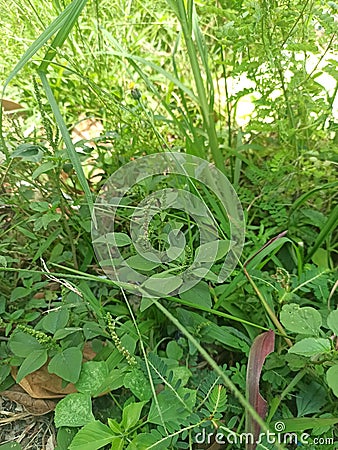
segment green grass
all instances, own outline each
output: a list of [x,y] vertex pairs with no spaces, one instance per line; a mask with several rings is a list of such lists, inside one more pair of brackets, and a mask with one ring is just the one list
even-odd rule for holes
[[[327,58],[325,66],[309,71],[307,64],[315,53],[319,64],[335,51],[335,6],[292,0],[292,8],[270,2],[222,2],[216,6],[190,0],[154,3],[131,1],[117,3],[77,0],[44,4],[26,0],[9,4],[0,0],[5,33],[0,37],[2,47],[3,95],[26,106],[25,116],[1,116],[1,150],[0,309],[1,313],[0,388],[5,389],[14,383],[9,366],[20,366],[19,378],[38,369],[48,360],[50,370],[68,382],[73,381],[81,394],[61,400],[55,412],[59,449],[98,448],[94,441],[124,449],[192,449],[194,439],[203,424],[210,433],[219,428],[239,433],[254,429],[253,418],[263,430],[274,429],[274,423],[285,419],[286,431],[309,431],[314,435],[337,439],[337,331],[335,267],[337,262],[336,126],[335,90],[327,91],[316,81],[319,72],[336,77],[335,60]],[[113,173],[131,161],[142,164],[141,156],[165,152],[183,152],[206,159],[228,177],[242,202],[246,224],[246,243],[235,271],[222,283],[216,282],[223,261],[213,261],[210,272],[187,292],[172,289],[162,298],[152,298],[146,284],[130,289],[132,280],[103,278],[90,236],[95,196]],[[178,176],[162,173],[144,180],[128,190],[112,230],[121,234],[120,257],[111,252],[112,237],[105,238],[111,265],[119,267],[119,258],[131,259],[145,277],[168,282],[164,275],[176,274],[176,282],[199,251],[198,210],[195,218],[175,206],[157,211],[150,221],[148,231],[141,230],[158,251],[165,252],[175,240],[170,233],[180,230],[186,241],[177,259],[144,265],[129,240],[132,212],[139,213],[138,205],[156,191],[182,189],[207,205],[222,239],[231,239],[229,217],[209,185],[203,185],[187,163]],[[259,371],[264,362],[260,391],[267,401],[267,414],[260,416],[249,401],[253,380],[245,377],[251,348],[250,361]],[[103,133],[96,138],[74,144],[71,129],[84,118],[93,117],[103,125]],[[271,329],[275,331],[275,349],[265,360],[264,347],[257,351],[256,336]],[[93,362],[82,364],[82,349],[89,340],[98,354]],[[115,404],[108,410],[97,405],[110,404],[108,396],[96,398],[109,390]],[[72,443],[67,438],[66,427],[74,425],[77,434]],[[240,110],[254,105],[254,112],[241,118]],[[142,214],[151,214],[155,203],[142,208]],[[315,27],[319,23],[325,31],[319,37]],[[102,382],[88,387],[88,377]],[[227,444],[225,448],[243,448],[243,444]],[[143,289],[143,297],[135,296],[136,289]]]

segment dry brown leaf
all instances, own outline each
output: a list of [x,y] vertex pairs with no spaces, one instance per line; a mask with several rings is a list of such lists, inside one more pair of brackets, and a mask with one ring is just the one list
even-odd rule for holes
[[[67,394],[77,392],[74,384],[70,383],[63,387],[63,380],[56,375],[48,372],[48,362],[36,371],[29,374],[20,381],[19,384],[32,398],[41,399],[62,398],[66,396]],[[84,345],[83,354],[83,361],[88,361],[93,359],[96,354],[93,350],[90,343],[88,342]],[[18,370],[16,367],[11,367],[11,374],[15,380]]]
[[[46,364],[36,371],[29,374],[20,381],[19,384],[32,398],[40,399],[61,398],[65,397],[67,394],[77,392],[75,386],[70,383],[64,388],[62,388],[62,384],[63,380],[61,378],[54,374],[49,373],[47,368],[48,364],[47,362]],[[16,367],[11,367],[11,373],[14,379],[16,379],[17,371]]]
[[46,400],[33,398],[18,385],[14,385],[9,389],[2,392],[1,391],[1,395],[21,405],[32,415],[40,416],[45,414],[54,410],[56,405],[56,402],[50,400]]
[[6,99],[1,99],[1,103],[5,113],[10,114],[17,113],[21,113],[22,115],[22,110],[26,109],[25,108],[25,107],[13,101]]

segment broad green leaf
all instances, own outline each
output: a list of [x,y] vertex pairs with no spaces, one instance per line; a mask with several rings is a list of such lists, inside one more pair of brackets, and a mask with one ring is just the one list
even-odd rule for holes
[[212,304],[210,292],[209,287],[207,283],[202,281],[190,289],[180,294],[180,297],[182,300],[190,302],[191,304],[195,304],[209,308],[211,308]]
[[111,442],[112,444],[111,449],[118,450],[123,450],[125,448],[124,445],[124,438],[117,437],[113,437]]
[[329,386],[332,390],[335,396],[338,397],[338,364],[332,366],[327,370],[326,377],[327,382]]
[[184,386],[188,383],[189,379],[192,375],[191,371],[185,366],[179,366],[171,369],[173,376],[171,383],[174,387],[179,380],[180,382],[180,386]]
[[107,425],[105,425],[99,421],[93,421],[93,422],[86,424],[75,436],[68,450],[95,450],[112,443],[112,439],[114,438],[114,434]]
[[65,327],[68,322],[69,318],[69,312],[67,308],[62,308],[57,310],[49,312],[43,319],[41,322],[42,327],[48,332],[52,334],[54,334],[57,330],[61,330]]
[[81,369],[82,359],[82,353],[80,349],[76,347],[70,347],[55,355],[51,360],[48,366],[48,370],[50,373],[54,373],[63,379],[72,383],[76,383],[78,381]]
[[[98,395],[105,392],[113,391],[120,388],[122,385],[123,387],[124,371],[127,369],[121,370],[123,369],[112,369],[102,383],[98,388],[94,395]],[[122,355],[119,352],[118,355]]]
[[50,206],[48,202],[44,201],[40,201],[38,202],[31,202],[29,206],[30,209],[34,211],[41,212],[47,212],[50,208]]
[[164,277],[160,275],[154,275],[146,280],[142,285],[142,289],[143,288],[148,291],[151,296],[152,294],[161,296],[168,295],[172,293],[181,286],[183,282],[182,278],[179,276]]
[[91,398],[89,394],[79,393],[73,393],[69,394],[64,398],[56,405],[55,412],[55,417],[54,419],[56,428],[63,426],[75,427],[79,427],[91,422],[95,419],[92,413],[92,407]]
[[127,258],[125,262],[127,263],[129,267],[136,270],[147,271],[151,271],[155,268],[159,266],[161,263],[160,261],[156,262],[144,258],[140,255],[134,255],[128,258]]
[[302,386],[301,390],[297,393],[296,397],[297,411],[297,417],[303,417],[307,415],[319,412],[323,406],[327,403],[327,390],[320,384],[314,381],[313,381],[308,385]]
[[290,331],[301,334],[309,334],[317,336],[320,332],[320,328],[322,325],[322,318],[320,313],[315,309],[311,307],[301,307],[297,304],[288,304],[284,305],[280,314],[280,319],[285,328]]
[[147,401],[143,401],[137,403],[135,402],[128,405],[123,409],[121,425],[123,426],[126,431],[130,429],[135,426],[140,419],[141,412],[143,407],[146,402]]
[[46,349],[36,350],[30,353],[23,362],[20,367],[17,374],[16,381],[18,383],[27,375],[37,370],[41,367],[46,363],[48,357],[48,353]]
[[55,332],[54,339],[58,340],[63,339],[68,336],[79,331],[83,331],[81,327],[66,327],[68,328],[59,329]]
[[168,358],[177,360],[178,362],[183,356],[183,350],[181,346],[174,340],[171,340],[167,345],[166,349],[166,353]]
[[33,144],[27,144],[21,144],[17,147],[15,151],[12,152],[11,157],[12,158],[20,158],[25,161],[38,162],[42,159],[44,152],[44,148],[41,146]]
[[109,418],[108,419],[108,424],[109,428],[113,431],[114,434],[122,434],[123,431],[121,426],[116,420]]
[[338,335],[338,311],[337,309],[335,310],[330,312],[330,313],[327,318],[327,324],[330,329],[337,337]]
[[181,424],[180,419],[184,419],[190,415],[191,411],[195,404],[196,398],[196,392],[197,391],[181,387],[174,393],[170,390],[164,390],[157,396],[158,404],[160,411],[158,409],[157,405],[154,401],[152,402],[148,417],[148,421],[163,426],[162,419],[167,424],[176,429],[179,429]]
[[20,298],[22,298],[31,294],[31,289],[24,287],[17,287],[13,289],[11,293],[10,302],[14,302],[16,300]]
[[314,356],[321,353],[326,353],[331,351],[331,342],[329,339],[319,338],[305,338],[300,341],[295,343],[294,346],[289,349],[288,352],[308,357]]
[[108,375],[108,369],[107,365],[105,361],[88,361],[82,365],[80,376],[75,386],[79,392],[87,393],[93,396],[97,393],[100,387],[106,379]]
[[127,388],[131,390],[131,391],[139,400],[144,401],[149,400],[152,396],[152,392],[150,386],[149,381],[145,375],[141,370],[134,368],[129,372],[125,375],[123,384]]
[[34,180],[42,174],[46,173],[55,167],[56,167],[54,163],[55,162],[49,161],[40,165],[32,174],[32,179]]
[[72,441],[78,430],[76,428],[66,427],[60,427],[57,432],[57,446],[55,450],[63,450],[68,449]]
[[23,357],[28,357],[32,352],[44,350],[43,345],[38,342],[36,338],[22,331],[15,331],[10,338],[9,342],[9,346],[11,350],[16,356]]
[[132,242],[131,238],[126,234],[124,233],[117,232],[115,233],[108,233],[103,236],[101,236],[93,241],[93,244],[102,243],[119,247],[122,247],[131,244]]
[[200,245],[196,250],[195,258],[202,262],[212,263],[224,257],[228,253],[230,246],[230,240],[216,240]]

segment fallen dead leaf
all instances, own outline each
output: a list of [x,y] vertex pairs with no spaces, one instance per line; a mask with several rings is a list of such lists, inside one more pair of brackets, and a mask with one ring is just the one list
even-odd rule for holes
[[[23,378],[18,384],[34,399],[43,399],[62,398],[71,393],[78,392],[72,383],[67,384],[67,386],[63,387],[63,380],[56,375],[48,372],[48,362],[39,369]],[[90,343],[88,342],[84,345],[83,354],[83,361],[88,361],[93,359],[96,354],[93,350]],[[17,367],[11,367],[11,374],[16,381],[17,374],[18,370]]]
[[6,99],[1,99],[1,104],[6,114],[12,114],[16,113],[18,114],[22,114],[22,112],[25,108],[25,107],[13,101]]
[[31,415],[40,416],[48,413],[54,410],[57,402],[50,400],[38,399],[34,398],[26,392],[24,390],[20,385],[14,385],[9,389],[1,392],[1,395],[23,406]]
[[[32,398],[41,399],[62,398],[66,396],[67,394],[77,392],[75,386],[70,383],[65,387],[63,389],[62,384],[63,380],[56,375],[48,372],[48,362],[37,371],[35,371],[28,375],[21,380],[19,384]],[[15,367],[11,367],[11,374],[15,380],[18,369]]]

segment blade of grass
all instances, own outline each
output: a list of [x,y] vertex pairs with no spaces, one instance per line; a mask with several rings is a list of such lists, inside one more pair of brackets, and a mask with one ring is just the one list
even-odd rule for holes
[[308,262],[319,248],[337,226],[338,224],[338,206],[336,206],[331,212],[327,220],[321,230],[315,241],[313,246],[310,249],[305,259],[305,262]]
[[73,28],[88,0],[74,0],[71,4],[72,7],[66,17],[52,43],[50,48],[47,52],[42,62],[39,67],[39,70],[46,72],[50,63],[54,58],[56,54],[58,48],[61,48],[63,44],[68,37],[72,28]]
[[[51,49],[46,55],[47,61],[40,64],[40,69],[46,70],[53,57],[55,56],[56,48],[61,46],[68,35],[71,28],[74,24],[82,10],[87,0],[75,0],[67,6],[61,13],[43,32],[26,51],[11,72],[5,81],[2,92],[2,99],[5,95],[5,91],[8,85],[29,61],[48,41],[56,32],[59,32],[54,40],[52,45],[56,46],[51,53]],[[7,146],[3,136],[3,131],[2,124],[3,126],[2,114],[3,116],[2,108],[0,108],[0,138],[3,149],[7,157],[9,156]]]
[[[77,175],[80,184],[84,192],[86,200],[91,215],[92,217],[93,205],[93,200],[91,192],[81,164],[81,162],[73,144],[66,125],[63,118],[56,101],[51,88],[49,84],[45,73],[41,71],[37,71],[40,78],[47,98],[51,107],[65,144],[69,158],[72,163]],[[92,220],[95,220],[94,216]]]
[[[198,102],[203,119],[204,127],[209,139],[209,145],[213,159],[217,168],[224,173],[225,169],[223,156],[220,150],[215,126],[213,106],[213,89],[210,85],[211,76],[208,61],[207,50],[202,38],[202,34],[200,30],[193,0],[189,0],[186,4],[183,0],[178,0],[174,2],[171,0],[166,1],[174,11],[181,25],[186,46],[191,69],[193,74],[199,102]],[[201,59],[203,68],[208,82],[208,93],[204,84],[200,67],[199,58]],[[196,38],[194,43],[193,36]]]

